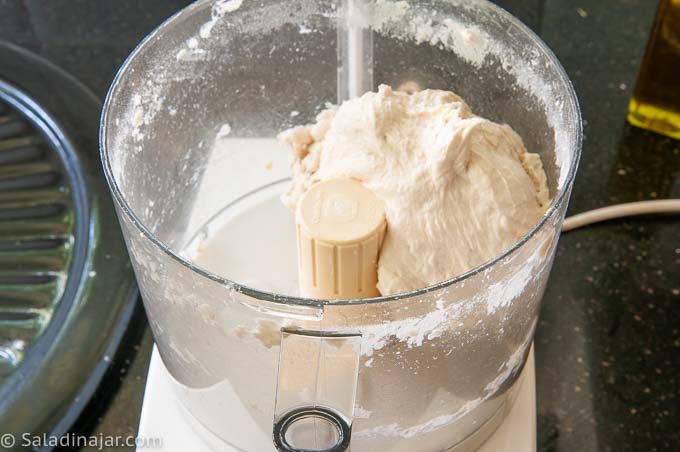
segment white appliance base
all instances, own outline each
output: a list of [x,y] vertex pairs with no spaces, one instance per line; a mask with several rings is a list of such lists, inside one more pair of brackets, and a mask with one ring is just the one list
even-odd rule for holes
[[[163,452],[183,452],[189,450],[197,452],[237,452],[206,430],[198,426],[192,426],[193,421],[180,404],[173,396],[172,381],[154,345],[149,369],[138,434],[138,438],[160,438],[163,444]],[[536,452],[536,419],[534,354],[533,347],[517,384],[521,384],[517,398],[509,414],[493,435],[479,448],[476,452]]]

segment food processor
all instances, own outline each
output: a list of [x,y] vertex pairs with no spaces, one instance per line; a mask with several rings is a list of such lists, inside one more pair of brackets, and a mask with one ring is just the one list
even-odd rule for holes
[[[580,152],[581,129],[579,109],[571,84],[555,57],[533,33],[503,10],[483,0],[407,1],[374,0],[337,2],[297,0],[267,1],[198,1],[169,19],[142,42],[119,71],[107,98],[101,125],[102,160],[169,387],[166,397],[175,399],[197,432],[208,432],[218,450],[393,451],[475,450],[485,442],[512,410],[533,339],[543,291],[549,275]],[[477,269],[425,288],[392,296],[335,300],[304,298],[298,294],[295,219],[279,199],[291,179],[287,154],[274,137],[291,126],[310,123],[326,107],[377,88],[380,83],[407,89],[437,88],[454,91],[466,100],[476,114],[511,126],[523,139],[528,151],[541,154],[552,200],[541,220],[514,245]]]

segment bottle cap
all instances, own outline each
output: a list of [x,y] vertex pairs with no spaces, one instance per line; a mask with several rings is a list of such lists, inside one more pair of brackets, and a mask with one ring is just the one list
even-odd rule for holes
[[333,179],[316,183],[299,200],[296,213],[300,291],[304,297],[324,299],[349,299],[375,297],[380,295],[377,289],[377,266],[379,251],[385,234],[386,226],[384,206],[376,196],[355,179]]

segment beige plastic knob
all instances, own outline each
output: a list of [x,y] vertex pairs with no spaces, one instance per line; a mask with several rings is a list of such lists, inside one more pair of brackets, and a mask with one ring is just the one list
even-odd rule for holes
[[320,182],[312,186],[299,200],[296,213],[298,249],[299,283],[302,296],[323,299],[344,299],[367,298],[381,295],[377,289],[377,262],[386,228],[384,207],[381,201],[358,181],[351,179],[335,179]]

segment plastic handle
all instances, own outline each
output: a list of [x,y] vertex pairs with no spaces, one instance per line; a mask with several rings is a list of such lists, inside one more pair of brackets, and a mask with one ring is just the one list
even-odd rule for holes
[[361,336],[357,334],[344,334],[315,331],[282,329],[281,344],[273,433],[274,446],[280,451],[313,452],[317,451],[336,452],[348,450],[350,443],[358,376]]

